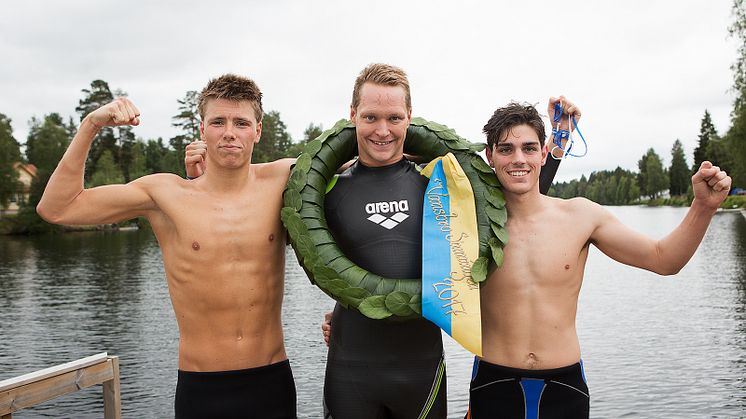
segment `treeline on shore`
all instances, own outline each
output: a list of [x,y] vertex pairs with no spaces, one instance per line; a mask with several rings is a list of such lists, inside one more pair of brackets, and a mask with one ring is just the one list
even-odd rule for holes
[[[599,171],[572,181],[554,184],[550,190],[550,195],[566,198],[582,196],[604,205],[620,205],[643,203],[669,205],[687,205],[691,202],[690,177],[703,160],[707,160],[727,171],[733,179],[734,188],[746,188],[746,0],[734,0],[733,12],[734,22],[727,30],[738,42],[737,58],[731,68],[734,76],[732,90],[735,94],[729,127],[722,136],[718,134],[706,109],[702,118],[698,143],[693,156],[693,167],[687,165],[682,145],[677,138],[671,150],[671,165],[665,169],[656,151],[650,148],[638,162],[639,173],[621,169]],[[84,183],[86,187],[125,182],[151,173],[169,172],[184,176],[183,156],[186,145],[199,137],[198,92],[189,90],[183,98],[177,100],[178,106],[172,122],[180,133],[165,141],[161,138],[143,140],[135,137],[131,127],[103,128],[93,143],[86,164]],[[29,233],[61,230],[41,220],[35,212],[35,208],[52,173],[77,130],[76,122],[71,117],[67,122],[56,112],[38,118],[34,117],[29,121],[30,129],[23,154],[19,142],[14,138],[10,119],[0,112],[0,209],[7,208],[12,198],[23,196],[24,189],[15,166],[18,162],[35,165],[37,172],[31,184],[28,199],[21,199],[19,214],[14,217],[0,217],[0,232]],[[298,155],[306,142],[322,133],[322,125],[309,124],[300,142],[293,141],[277,111],[271,111],[264,114],[262,140],[255,146],[252,162],[264,162]],[[89,113],[117,97],[127,95],[121,90],[112,91],[106,81],[94,80],[88,88],[82,90],[83,95],[75,109],[81,120]],[[730,196],[722,205],[727,208],[739,207],[746,208],[746,196]]]
[[[61,227],[47,224],[35,213],[35,208],[51,175],[78,129],[78,123],[92,111],[112,101],[115,97],[126,96],[122,90],[112,90],[105,80],[94,80],[88,88],[82,90],[83,95],[75,109],[80,118],[77,122],[70,118],[66,121],[57,113],[51,113],[40,118],[33,117],[29,122],[30,128],[23,153],[19,142],[14,138],[11,120],[0,112],[0,208],[7,207],[12,197],[22,197],[23,185],[19,182],[17,170],[13,167],[16,163],[33,164],[36,168],[36,175],[31,184],[28,199],[18,201],[20,208],[17,217],[3,217],[0,221],[0,232],[22,234],[60,231]],[[148,174],[166,172],[184,176],[184,150],[187,144],[199,138],[199,115],[197,107],[198,91],[188,91],[183,98],[177,100],[176,114],[172,118],[172,125],[178,129],[178,134],[166,140],[162,138],[146,139],[136,138],[131,127],[103,128],[93,142],[86,163],[84,183],[88,187],[117,183],[124,183]],[[263,118],[262,140],[254,147],[252,162],[265,162],[300,154],[305,143],[321,134],[322,125],[309,124],[300,142],[293,142],[285,124],[277,111],[268,111]]]

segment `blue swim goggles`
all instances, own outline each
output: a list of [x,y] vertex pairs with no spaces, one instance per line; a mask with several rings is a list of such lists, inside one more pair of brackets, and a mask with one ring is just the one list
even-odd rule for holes
[[[563,159],[567,156],[574,157],[582,157],[586,155],[588,151],[587,143],[582,133],[579,129],[577,122],[574,116],[570,115],[570,120],[575,129],[583,142],[584,150],[582,154],[575,154],[571,152],[574,142],[571,131],[559,129],[559,123],[563,114],[563,109],[560,101],[554,105],[553,127],[552,130],[554,147],[550,151],[552,158],[559,160]],[[556,149],[560,149],[563,153],[562,157],[558,158],[554,156],[553,151]],[[562,147],[562,140],[567,140],[567,148],[566,149]]]

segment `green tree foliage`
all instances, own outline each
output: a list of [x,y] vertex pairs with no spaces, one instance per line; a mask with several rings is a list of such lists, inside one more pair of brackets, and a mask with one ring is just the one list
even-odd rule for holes
[[124,178],[118,166],[114,161],[112,154],[109,150],[105,150],[102,154],[97,163],[96,171],[93,174],[90,187],[112,184],[120,184],[124,182]]
[[285,124],[281,119],[279,111],[270,111],[264,115],[262,123],[262,132],[260,142],[255,144],[252,156],[252,162],[259,163],[273,161],[286,156],[288,151],[292,144],[292,140]]
[[153,173],[166,172],[163,166],[163,158],[169,152],[168,148],[164,143],[162,138],[158,138],[157,140],[149,139],[144,147],[145,163],[146,171],[149,173]]
[[15,163],[21,161],[20,145],[12,134],[11,120],[4,115],[0,113],[0,208],[7,207],[12,196],[19,191],[21,186],[18,180],[18,174],[14,168]]
[[[84,97],[79,100],[79,104],[76,108],[76,112],[80,115],[81,122],[88,114],[114,100],[114,96],[107,82],[100,80],[95,80],[91,82],[90,89],[81,89]],[[88,156],[86,161],[85,180],[90,181],[92,175],[96,169],[95,165],[105,150],[109,150],[114,156],[118,156],[119,152],[117,145],[117,139],[111,127],[104,127],[99,132],[93,142]]]
[[285,154],[285,157],[291,157],[295,158],[302,152],[306,144],[310,141],[316,138],[323,133],[323,127],[321,124],[317,125],[312,123],[310,123],[304,131],[302,141],[298,143],[294,143],[290,146]]
[[132,157],[128,168],[128,172],[131,181],[132,180],[154,172],[149,171],[146,164],[146,155],[145,151],[146,145],[141,141],[135,141],[132,147],[131,152]]
[[21,210],[18,218],[19,232],[27,233],[56,231],[60,228],[46,223],[36,214],[35,208],[53,172],[69,144],[71,131],[70,126],[65,124],[59,114],[53,113],[48,115],[41,121],[35,118],[31,119],[29,134],[26,143],[26,155],[29,162],[37,167],[37,177],[32,181],[29,200]]
[[711,140],[716,139],[717,135],[717,132],[711,119],[711,116],[706,109],[701,122],[698,144],[694,151],[694,161],[693,170],[697,170],[702,162],[709,159],[708,154],[709,144]]
[[632,203],[639,200],[640,194],[639,189],[636,184],[636,174],[618,167],[613,171],[598,171],[591,174],[587,180],[583,174],[580,180],[573,180],[569,182],[561,183],[556,183],[550,188],[549,195],[566,199],[577,197],[584,197],[603,205],[623,205]]
[[644,167],[644,173],[643,186],[641,189],[643,194],[651,198],[655,198],[668,188],[669,184],[668,176],[664,170],[661,159],[651,147],[638,163],[642,174]]
[[725,147],[727,148],[731,164],[728,170],[733,180],[734,186],[746,187],[746,3],[742,0],[734,0],[733,13],[735,20],[729,28],[730,35],[739,41],[736,61],[731,68],[734,74],[733,90],[736,94],[733,110],[731,114],[731,126],[726,135]]
[[690,175],[691,173],[686,161],[682,143],[677,139],[674,143],[671,152],[672,158],[669,173],[670,183],[669,188],[671,196],[685,194],[690,182]]
[[183,99],[176,99],[179,104],[178,109],[179,113],[172,117],[172,125],[178,128],[182,131],[182,135],[186,137],[187,143],[200,139],[200,119],[198,109],[198,101],[199,93],[196,91],[187,91]]

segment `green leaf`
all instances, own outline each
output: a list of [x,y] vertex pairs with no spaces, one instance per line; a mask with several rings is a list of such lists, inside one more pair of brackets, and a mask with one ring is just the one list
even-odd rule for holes
[[413,295],[412,295],[409,301],[409,305],[412,310],[416,313],[421,315],[421,295],[419,294],[415,294]]
[[310,154],[308,154],[302,153],[297,159],[295,165],[295,169],[306,173],[310,170],[312,158]]
[[493,171],[491,174],[489,174],[479,172],[478,175],[481,180],[488,185],[495,187],[499,187],[501,186],[496,176]]
[[504,208],[495,208],[490,206],[486,206],[484,210],[490,220],[495,223],[501,226],[505,226],[507,219],[507,210]]
[[355,307],[359,306],[362,300],[370,296],[371,295],[369,291],[363,288],[355,287],[350,287],[340,291],[339,295],[346,303]]
[[409,302],[411,298],[408,294],[399,291],[395,291],[387,295],[385,301],[386,308],[390,311],[397,316],[409,316],[415,313],[409,305]]
[[322,146],[322,142],[321,141],[317,139],[318,140],[313,140],[307,143],[304,149],[303,154],[307,154],[311,157],[313,157],[318,153]]
[[321,265],[316,265],[313,270],[313,275],[316,280],[320,282],[328,282],[339,278],[339,274],[334,270],[328,267]]
[[479,152],[483,151],[486,147],[486,144],[484,143],[471,143],[469,146],[471,151],[474,152]]
[[339,296],[345,289],[349,288],[349,284],[347,284],[344,280],[338,279],[333,279],[327,283],[327,290],[336,296]]
[[508,244],[508,234],[507,230],[503,227],[491,222],[490,226],[493,232],[497,238],[503,245],[504,246]]
[[299,192],[303,190],[306,185],[307,181],[307,174],[302,171],[294,169],[291,174],[290,178],[288,182],[288,189],[294,189]]
[[488,240],[489,247],[490,245],[493,260],[498,267],[502,266],[504,258],[504,253],[500,242],[495,238],[493,237]]
[[494,172],[490,166],[479,156],[473,156],[470,162],[473,168],[480,172],[485,174],[494,176]]
[[488,258],[482,256],[477,259],[472,266],[471,270],[471,274],[473,281],[479,283],[484,281],[487,277],[489,262]]
[[504,208],[506,202],[503,193],[497,188],[493,188],[489,187],[483,195],[488,202],[495,208]]
[[374,319],[383,319],[391,316],[393,314],[386,308],[385,301],[386,296],[380,295],[364,298],[358,308],[361,313],[367,317]]
[[302,234],[295,239],[295,243],[298,250],[303,256],[304,260],[310,256],[315,254],[318,259],[318,256],[315,249],[315,245],[307,234]]
[[287,218],[291,216],[296,216],[300,219],[298,212],[298,211],[293,208],[289,207],[283,207],[281,210],[281,221],[285,224]]
[[300,194],[297,190],[293,189],[287,189],[284,194],[284,202],[286,206],[294,209],[300,211],[302,207],[302,200]]
[[284,221],[284,224],[291,238],[294,242],[298,240],[300,236],[301,236],[307,233],[307,230],[300,217],[297,212],[289,213],[289,214]]

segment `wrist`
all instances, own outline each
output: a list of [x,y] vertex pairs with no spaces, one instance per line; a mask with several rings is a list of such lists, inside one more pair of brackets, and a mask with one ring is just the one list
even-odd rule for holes
[[83,120],[81,122],[81,128],[86,127],[95,131],[98,132],[102,127],[94,122],[92,119],[90,114],[85,116]]

